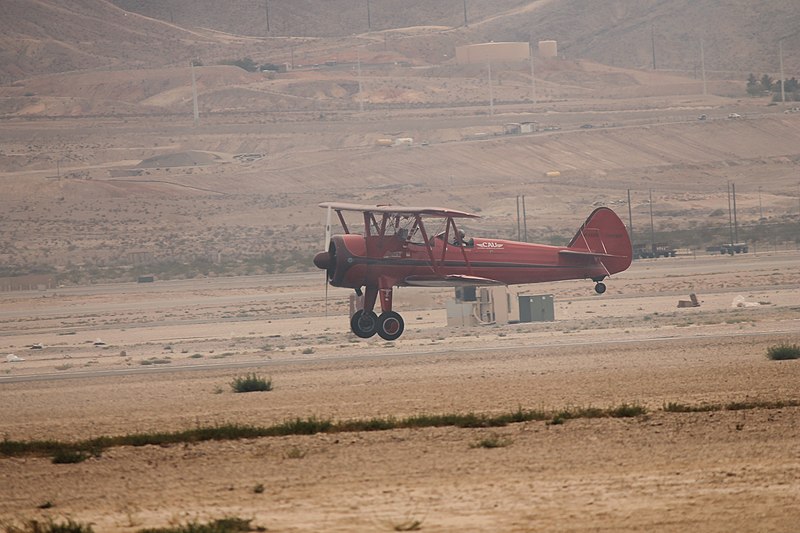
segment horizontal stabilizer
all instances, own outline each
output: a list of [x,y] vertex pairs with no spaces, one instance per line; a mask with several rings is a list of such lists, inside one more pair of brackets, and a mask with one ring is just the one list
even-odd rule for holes
[[491,285],[504,285],[504,283],[496,280],[481,277],[465,275],[450,275],[446,276],[411,276],[405,279],[404,283],[411,286],[432,287],[449,287],[468,286]]

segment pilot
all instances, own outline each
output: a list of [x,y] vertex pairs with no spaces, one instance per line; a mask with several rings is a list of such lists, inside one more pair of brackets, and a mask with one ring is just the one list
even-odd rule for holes
[[464,230],[458,230],[457,236],[454,235],[453,240],[451,244],[458,246],[462,246],[466,245],[465,237],[465,233]]

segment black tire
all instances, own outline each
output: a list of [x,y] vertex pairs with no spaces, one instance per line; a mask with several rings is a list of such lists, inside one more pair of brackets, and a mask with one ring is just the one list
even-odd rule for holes
[[369,338],[375,335],[378,330],[378,317],[375,312],[371,311],[366,313],[362,310],[358,310],[353,315],[350,322],[352,332],[357,336],[361,338]]
[[606,285],[601,282],[597,282],[595,286],[595,290],[597,294],[602,294],[606,292]]
[[388,341],[392,341],[400,337],[404,330],[404,322],[401,315],[393,311],[388,311],[381,314],[378,320],[377,332],[381,338]]

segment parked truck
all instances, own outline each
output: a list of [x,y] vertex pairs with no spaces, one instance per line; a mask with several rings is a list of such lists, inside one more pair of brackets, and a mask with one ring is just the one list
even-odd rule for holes
[[677,250],[666,243],[656,243],[652,245],[642,244],[635,244],[633,247],[633,258],[636,259],[655,258],[664,257],[675,257]]
[[739,243],[730,243],[721,245],[719,248],[720,253],[724,255],[732,255],[742,253],[748,253],[748,247],[747,243],[741,242]]

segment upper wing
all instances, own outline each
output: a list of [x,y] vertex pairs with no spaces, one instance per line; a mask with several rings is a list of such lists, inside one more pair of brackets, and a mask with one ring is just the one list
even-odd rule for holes
[[330,208],[339,211],[349,211],[362,212],[381,213],[403,215],[424,215],[434,217],[451,218],[479,218],[479,215],[462,211],[436,207],[411,207],[387,205],[366,205],[346,203],[329,202],[319,203],[319,207]]

